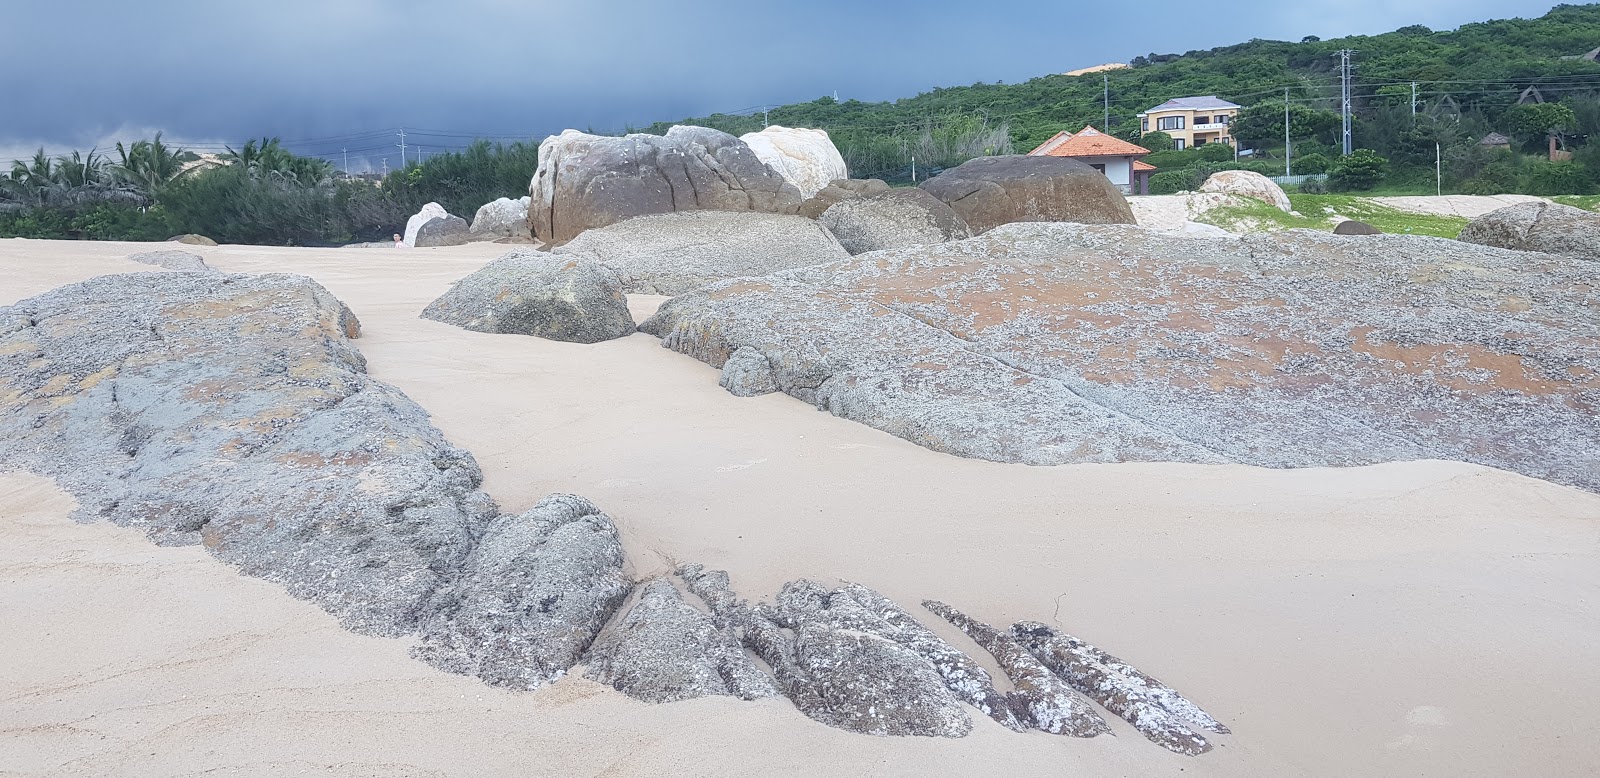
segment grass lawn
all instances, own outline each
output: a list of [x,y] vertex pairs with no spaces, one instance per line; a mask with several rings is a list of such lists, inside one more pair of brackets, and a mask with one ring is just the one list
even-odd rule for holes
[[1290,201],[1297,215],[1283,212],[1267,204],[1252,200],[1243,205],[1219,207],[1199,216],[1197,220],[1237,232],[1260,232],[1294,228],[1333,231],[1335,215],[1364,222],[1386,233],[1423,235],[1455,238],[1469,220],[1459,217],[1414,214],[1380,204],[1366,197],[1342,195],[1289,194]]

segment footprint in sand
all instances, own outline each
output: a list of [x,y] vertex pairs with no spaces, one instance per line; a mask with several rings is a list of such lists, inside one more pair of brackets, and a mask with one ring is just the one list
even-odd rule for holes
[[741,464],[728,465],[715,468],[716,472],[729,472],[747,469],[755,465],[769,461],[764,458],[763,459],[751,460]]

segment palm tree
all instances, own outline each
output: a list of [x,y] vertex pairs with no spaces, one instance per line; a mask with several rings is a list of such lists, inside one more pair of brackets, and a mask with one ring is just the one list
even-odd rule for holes
[[126,149],[120,141],[115,146],[121,160],[111,166],[119,179],[135,188],[144,198],[152,200],[162,186],[184,174],[186,162],[195,159],[194,155],[181,149],[170,148],[164,144],[158,131],[153,140],[138,140]]

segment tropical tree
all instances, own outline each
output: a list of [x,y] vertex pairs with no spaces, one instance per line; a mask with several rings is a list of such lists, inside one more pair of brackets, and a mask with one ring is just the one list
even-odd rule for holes
[[157,132],[153,140],[139,140],[126,147],[119,141],[115,146],[120,159],[110,167],[119,180],[130,186],[147,201],[153,201],[161,188],[186,172],[186,163],[198,159],[197,155],[179,148],[172,148],[162,142],[161,133]]

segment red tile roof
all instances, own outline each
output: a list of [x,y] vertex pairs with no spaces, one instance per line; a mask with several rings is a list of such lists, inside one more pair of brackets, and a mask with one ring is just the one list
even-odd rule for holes
[[1077,134],[1059,133],[1029,153],[1036,156],[1077,157],[1116,156],[1141,156],[1151,153],[1150,150],[1105,134],[1095,129],[1091,126],[1087,126]]
[[1134,160],[1132,164],[1132,168],[1135,172],[1154,171],[1158,169],[1157,167],[1141,160]]

